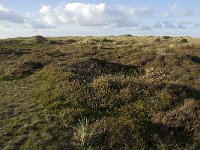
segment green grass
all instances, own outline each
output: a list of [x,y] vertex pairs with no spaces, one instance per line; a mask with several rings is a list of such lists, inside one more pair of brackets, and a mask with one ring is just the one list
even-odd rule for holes
[[27,38],[20,38],[0,40],[0,149],[73,149],[77,150],[81,149],[176,149],[199,149],[200,145],[200,117],[200,40],[187,37],[138,37],[127,35],[121,36],[97,37],[52,37],[40,42],[33,37]]

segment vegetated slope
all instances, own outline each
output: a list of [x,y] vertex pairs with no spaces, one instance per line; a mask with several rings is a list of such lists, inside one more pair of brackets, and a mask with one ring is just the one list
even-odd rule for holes
[[46,38],[38,36],[29,38],[21,38],[0,40],[0,149],[107,149],[200,149],[200,143],[200,40],[187,37],[136,37],[128,36],[90,37],[72,37]]

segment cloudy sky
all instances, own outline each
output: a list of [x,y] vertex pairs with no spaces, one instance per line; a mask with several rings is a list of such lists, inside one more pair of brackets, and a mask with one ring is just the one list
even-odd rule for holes
[[80,0],[76,1],[68,0],[0,0],[0,38],[16,37],[37,35],[50,36],[87,35],[94,35],[98,36],[103,35],[117,35],[121,34],[144,35],[159,35],[186,36],[200,37],[200,0],[122,0],[95,0],[91,1],[87,0]]

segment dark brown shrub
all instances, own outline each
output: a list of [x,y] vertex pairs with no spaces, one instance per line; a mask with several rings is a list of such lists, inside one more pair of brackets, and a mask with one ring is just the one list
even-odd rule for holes
[[180,42],[185,43],[189,42],[188,41],[187,39],[181,39]]
[[163,36],[163,39],[167,39],[165,40],[172,38],[169,36]]
[[35,42],[38,43],[43,43],[48,41],[45,37],[38,35],[36,36],[35,37]]

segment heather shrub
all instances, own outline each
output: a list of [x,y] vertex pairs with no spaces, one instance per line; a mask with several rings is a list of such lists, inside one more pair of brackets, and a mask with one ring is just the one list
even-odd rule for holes
[[189,41],[186,39],[181,39],[180,42],[183,43],[187,43]]

